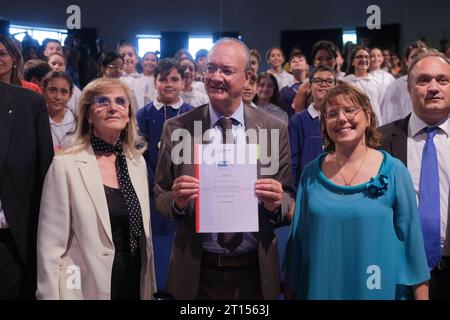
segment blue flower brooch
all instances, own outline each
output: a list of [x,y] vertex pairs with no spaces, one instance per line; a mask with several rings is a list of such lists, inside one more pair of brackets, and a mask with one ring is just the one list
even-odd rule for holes
[[380,175],[377,179],[371,178],[369,182],[366,185],[366,193],[369,198],[375,199],[383,195],[387,190],[389,181],[387,176],[385,175]]

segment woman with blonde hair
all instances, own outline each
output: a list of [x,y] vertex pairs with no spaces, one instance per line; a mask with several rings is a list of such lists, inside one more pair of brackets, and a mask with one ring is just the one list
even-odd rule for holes
[[79,116],[74,146],[63,154],[55,157],[46,177],[41,203],[38,233],[38,282],[37,299],[151,299],[156,290],[150,222],[149,197],[146,166],[142,154],[144,148],[136,149],[143,144],[138,135],[135,117],[135,106],[131,105],[132,97],[129,87],[118,79],[100,78],[88,84],[82,92],[79,108]]
[[327,152],[322,154],[304,168],[298,188],[294,215],[286,252],[288,283],[295,299],[380,299],[384,300],[405,298],[428,299],[428,269],[414,188],[408,169],[397,159],[385,152],[376,150],[381,145],[381,135],[377,128],[377,120],[369,99],[360,89],[345,82],[329,90],[320,107],[321,128]]

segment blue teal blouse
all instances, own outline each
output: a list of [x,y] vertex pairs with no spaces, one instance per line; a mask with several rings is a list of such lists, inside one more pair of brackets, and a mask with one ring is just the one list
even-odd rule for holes
[[291,227],[286,253],[286,263],[289,285],[296,299],[399,299],[411,297],[412,291],[410,286],[426,281],[430,277],[425,254],[415,194],[410,174],[402,163],[382,150],[384,158],[377,175],[367,183],[348,187],[336,185],[324,175],[321,166],[326,152],[305,167],[298,189],[294,218]]

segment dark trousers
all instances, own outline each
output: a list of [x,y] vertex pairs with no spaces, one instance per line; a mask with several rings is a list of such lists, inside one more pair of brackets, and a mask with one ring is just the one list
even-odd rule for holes
[[0,229],[0,300],[13,300],[25,298],[23,291],[23,284],[25,280],[25,275],[23,263],[19,256],[18,251],[12,236],[8,229]]
[[263,298],[261,288],[259,267],[257,257],[254,262],[244,266],[214,266],[202,260],[199,289],[197,299],[202,300],[262,300]]
[[442,259],[438,266],[433,269],[431,273],[430,288],[429,293],[430,291],[430,300],[450,300],[450,257],[442,257]]

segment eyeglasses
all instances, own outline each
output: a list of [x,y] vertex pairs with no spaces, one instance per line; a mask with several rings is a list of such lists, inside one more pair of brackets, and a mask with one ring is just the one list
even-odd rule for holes
[[114,69],[123,70],[124,66],[122,65],[108,64],[107,67],[110,68]]
[[70,91],[66,89],[62,88],[63,89],[59,89],[55,87],[48,87],[46,88],[47,92],[48,92],[52,94],[57,94],[59,92],[60,95],[65,96],[69,95],[70,93]]
[[362,108],[350,106],[351,107],[335,108],[326,111],[324,114],[325,119],[330,122],[334,122],[338,120],[337,119],[341,111],[343,112],[346,119],[350,121],[354,119],[358,113],[362,110]]
[[334,78],[329,78],[325,79],[319,78],[312,78],[311,81],[311,83],[318,85],[321,85],[325,83],[328,87],[329,86],[335,85],[336,81]]
[[208,76],[212,76],[218,71],[223,75],[227,77],[231,77],[238,73],[239,72],[244,72],[242,71],[238,71],[233,68],[228,67],[220,68],[214,65],[209,64],[205,67],[205,71]]
[[[93,102],[95,106],[95,110],[98,111],[102,111],[108,107],[112,107],[112,102],[110,98],[106,96],[97,96],[93,98]],[[127,98],[119,96],[114,98],[114,102],[118,109],[121,110],[125,110],[129,107],[129,102]]]

